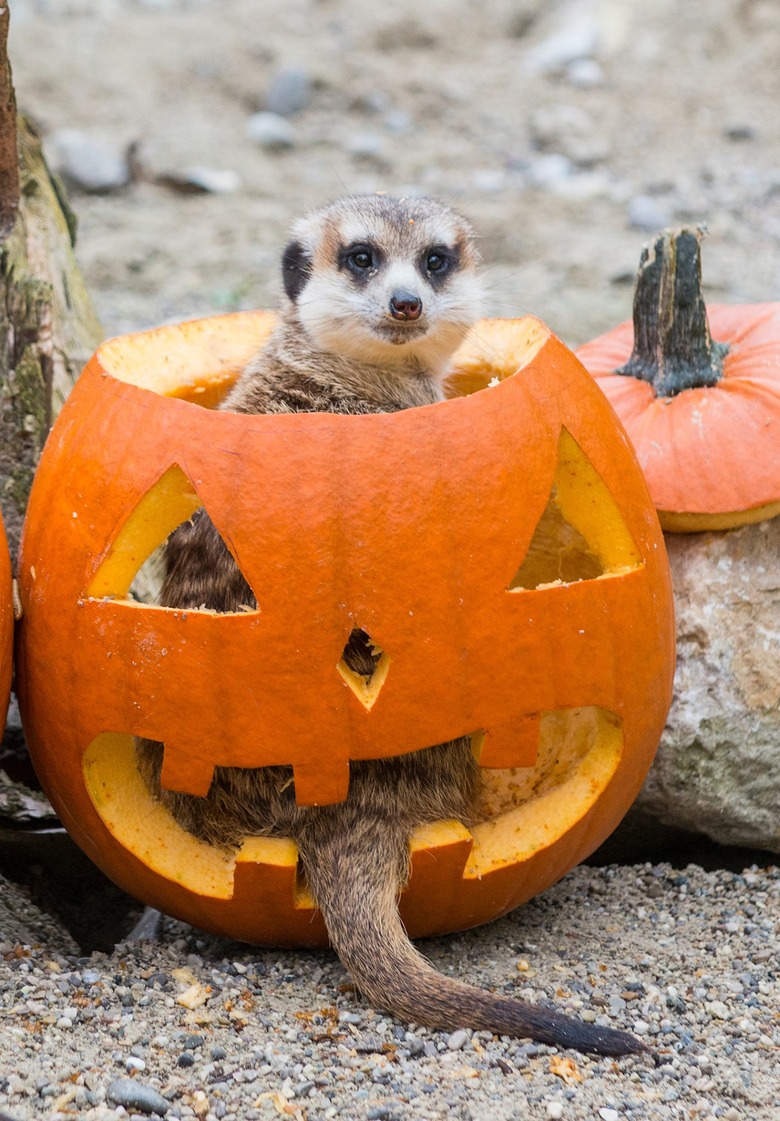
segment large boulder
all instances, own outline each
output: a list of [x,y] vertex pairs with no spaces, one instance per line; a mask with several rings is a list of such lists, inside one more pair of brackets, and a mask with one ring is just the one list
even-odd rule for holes
[[694,534],[669,534],[666,538],[673,578],[677,619],[678,657],[674,698],[656,759],[636,805],[666,824],[705,834],[716,841],[780,852],[780,517],[727,532]]

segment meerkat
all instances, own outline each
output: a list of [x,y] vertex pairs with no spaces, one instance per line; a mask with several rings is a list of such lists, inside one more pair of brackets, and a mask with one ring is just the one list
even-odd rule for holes
[[[294,838],[307,883],[324,918],[331,943],[364,996],[376,1006],[422,1025],[450,1029],[467,1026],[597,1053],[624,1054],[646,1049],[627,1033],[588,1024],[444,977],[411,945],[398,913],[398,897],[409,875],[409,838],[418,825],[444,819],[458,819],[467,826],[478,819],[482,774],[467,736],[396,757],[351,763],[348,798],[340,805],[298,806],[290,767],[218,768],[206,798],[167,791],[160,784],[163,745],[141,740],[137,747],[138,763],[149,787],[186,829],[210,843],[236,848],[248,834]],[[482,292],[474,234],[469,224],[449,208],[429,199],[401,199],[369,195],[346,197],[306,216],[295,225],[282,258],[284,298],[276,329],[263,350],[249,363],[221,407],[243,413],[331,412],[353,414],[393,411],[442,401],[442,381],[453,353],[479,315]],[[257,605],[252,592],[204,510],[169,538],[161,603],[173,608],[233,611]],[[378,656],[364,632],[354,630],[344,657],[352,671],[370,677]]]

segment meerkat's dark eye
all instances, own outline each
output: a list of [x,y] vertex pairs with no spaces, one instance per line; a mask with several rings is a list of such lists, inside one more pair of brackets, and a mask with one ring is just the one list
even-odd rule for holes
[[380,263],[380,257],[378,251],[369,244],[354,244],[341,250],[339,256],[340,267],[349,270],[355,278],[367,279],[366,274],[378,268]]
[[445,279],[459,265],[459,257],[457,248],[438,245],[434,245],[427,248],[421,258],[419,267],[421,272],[434,287]]

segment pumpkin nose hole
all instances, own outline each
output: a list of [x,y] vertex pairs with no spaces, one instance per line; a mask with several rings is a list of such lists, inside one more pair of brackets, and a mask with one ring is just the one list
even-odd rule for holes
[[390,664],[390,657],[372,639],[368,633],[361,628],[353,628],[345,645],[341,660],[337,665],[337,669],[343,679],[364,707],[369,710],[376,701],[385,682]]
[[397,292],[391,297],[389,306],[391,315],[394,319],[403,321],[410,320],[416,320],[420,317],[422,309],[422,302],[420,298],[407,292]]

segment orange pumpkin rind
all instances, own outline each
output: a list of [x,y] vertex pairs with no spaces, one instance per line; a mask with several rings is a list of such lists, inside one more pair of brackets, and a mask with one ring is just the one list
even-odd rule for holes
[[[110,340],[94,356],[62,410],[40,462],[22,541],[20,583],[24,612],[19,648],[20,704],[31,751],[44,788],[76,840],[113,880],[146,902],[210,930],[262,944],[322,944],[326,932],[299,878],[293,842],[254,838],[230,856],[189,837],[148,795],[134,766],[133,735],[165,741],[164,783],[196,795],[207,791],[214,766],[292,765],[298,802],[321,804],[347,795],[350,759],[380,758],[471,733],[487,775],[486,819],[472,829],[444,821],[419,832],[412,844],[412,877],[400,905],[411,935],[438,933],[481,923],[510,909],[556,880],[607,837],[635,797],[651,762],[671,697],[674,650],[671,590],[660,528],[628,442],[598,390],[571,353],[536,319],[482,322],[456,366],[471,395],[397,414],[244,416],[195,406],[216,404],[273,324],[265,313],[244,313]],[[126,598],[135,574],[152,549],[203,503],[256,594],[258,609],[229,615],[146,606]],[[357,626],[383,651],[384,673],[362,690],[338,669],[345,641]],[[379,466],[355,489],[350,460]]]
[[8,708],[12,679],[13,634],[14,628],[13,593],[12,570],[9,550],[2,519],[0,517],[0,728],[4,727]]

